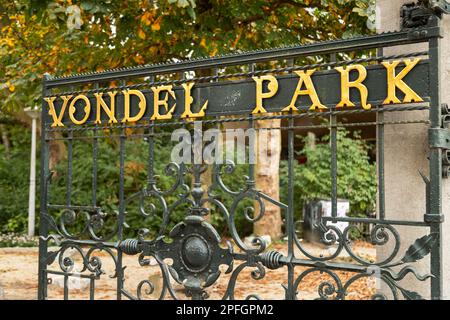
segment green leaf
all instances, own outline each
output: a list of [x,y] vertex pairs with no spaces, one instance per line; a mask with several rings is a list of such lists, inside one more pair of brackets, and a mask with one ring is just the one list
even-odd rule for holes
[[416,240],[409,248],[406,252],[405,255],[401,261],[405,263],[418,261],[423,258],[430,253],[432,248],[437,240],[438,234],[436,233],[432,233]]
[[193,20],[197,19],[196,18],[196,15],[194,9],[191,7],[190,6],[187,10],[188,13]]
[[92,9],[93,7],[93,6],[92,2],[88,1],[82,1],[80,6],[81,6],[82,9],[88,11]]

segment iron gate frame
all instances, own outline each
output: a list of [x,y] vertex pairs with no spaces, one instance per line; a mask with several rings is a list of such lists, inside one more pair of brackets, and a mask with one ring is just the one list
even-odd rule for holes
[[[341,52],[371,49],[378,49],[376,58],[360,59],[342,62],[330,62],[329,66],[351,63],[409,57],[413,55],[383,56],[383,48],[395,46],[422,43],[427,43],[430,93],[429,108],[414,105],[388,110],[378,107],[371,111],[377,113],[378,200],[380,205],[377,218],[336,218],[337,202],[337,129],[336,120],[338,115],[353,112],[332,110],[323,114],[330,117],[332,179],[332,217],[323,220],[370,223],[380,230],[387,228],[395,231],[394,225],[427,227],[430,231],[428,238],[419,239],[410,247],[420,249],[425,240],[433,241],[433,245],[426,249],[430,254],[431,287],[431,299],[442,299],[442,223],[444,219],[442,212],[442,184],[443,168],[442,161],[445,150],[450,149],[450,132],[442,126],[446,110],[440,99],[440,39],[442,35],[439,25],[439,14],[434,13],[427,17],[426,25],[406,27],[400,31],[353,38],[302,45],[184,61],[176,63],[152,65],[63,77],[44,76],[42,97],[52,96],[52,89],[94,83],[97,90],[102,90],[98,83],[121,79],[121,88],[129,88],[123,80],[131,78],[153,77],[161,74],[182,73],[204,69],[216,70],[216,75],[196,78],[201,81],[215,81],[224,77],[217,74],[218,68],[239,65],[250,65],[250,70],[245,76],[294,70],[294,65],[274,70],[254,70],[254,64],[274,60],[290,60],[300,57],[326,55],[332,57]],[[425,178],[427,206],[423,221],[399,221],[386,219],[384,215],[384,112],[397,110],[429,110],[429,143],[430,151],[429,162],[430,178]],[[257,242],[259,249],[235,253],[229,250],[215,248],[223,255],[208,258],[216,264],[228,264],[231,269],[233,260],[242,260],[245,264],[258,267],[256,279],[265,273],[261,268],[276,269],[286,266],[288,273],[285,299],[296,299],[296,290],[299,280],[294,280],[294,267],[305,266],[322,270],[345,270],[367,274],[370,264],[346,264],[330,262],[322,258],[299,259],[295,257],[294,203],[293,182],[289,177],[288,201],[286,205],[265,197],[285,210],[285,224],[288,237],[288,256],[275,251],[266,251],[262,241]],[[48,252],[48,241],[54,238],[49,232],[52,227],[49,210],[53,208],[70,209],[70,184],[68,190],[69,201],[67,205],[51,205],[48,200],[48,190],[52,174],[49,169],[49,146],[52,131],[58,130],[49,127],[45,120],[49,117],[44,101],[42,105],[41,172],[41,199],[39,253],[39,280],[38,299],[47,299],[48,273],[54,273],[65,276],[64,298],[68,298],[67,280],[72,274],[66,270],[59,272],[51,272],[46,266],[62,252]],[[120,138],[120,156],[119,213],[117,219],[117,243],[89,240],[64,239],[66,245],[85,245],[110,251],[116,250],[117,299],[124,297],[135,298],[123,289],[123,272],[122,255],[141,253],[141,262],[145,263],[145,256],[160,252],[166,244],[156,241],[146,241],[143,236],[139,239],[122,239],[126,201],[124,192],[125,130],[127,125],[120,124],[114,127],[122,131]],[[191,195],[193,199],[193,210],[182,228],[192,228],[191,232],[200,235],[194,240],[211,238],[205,241],[206,247],[219,245],[213,240],[214,229],[199,218],[202,214],[202,197],[205,191],[199,184],[202,167],[194,165],[193,172],[195,180]],[[288,124],[288,174],[292,178],[294,165],[294,119],[302,116],[291,113],[283,115],[257,116],[244,116],[232,121],[247,120],[253,125],[254,120],[277,119],[286,119]],[[189,283],[185,286],[195,299],[205,298],[204,284],[200,285],[195,270],[181,275]],[[91,280],[91,298],[94,298],[94,283],[101,273],[87,253],[83,258],[92,275],[85,276]],[[251,165],[246,191],[258,193],[254,188],[254,169]],[[336,293],[338,298],[345,298],[345,290],[328,287],[332,293]],[[170,270],[171,276],[180,277],[180,266]],[[71,173],[72,150],[70,146],[68,164],[69,178]],[[217,280],[213,277],[203,276],[202,280],[210,284]],[[234,298],[232,285],[223,298]],[[204,120],[212,124],[229,121],[225,119]],[[74,129],[68,127],[69,141],[71,147]],[[95,203],[96,176],[93,172],[93,195]],[[93,160],[96,167],[96,141],[94,137]],[[321,297],[326,298],[331,295],[322,287]],[[382,273],[387,278],[391,272],[381,266]],[[152,132],[156,124],[143,125]],[[149,187],[155,186],[149,175]],[[171,235],[177,239],[179,229]],[[183,80],[169,82],[180,84]],[[419,297],[412,293],[409,298]],[[148,189],[147,192],[153,192],[157,189]],[[205,245],[196,243],[197,248]],[[182,121],[175,124],[183,125]]]

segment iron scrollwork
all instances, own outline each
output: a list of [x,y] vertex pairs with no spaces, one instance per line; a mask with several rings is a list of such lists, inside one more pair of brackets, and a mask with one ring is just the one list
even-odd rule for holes
[[[159,265],[163,274],[163,292],[169,291],[172,298],[178,298],[174,292],[169,277],[185,287],[186,295],[196,299],[203,299],[209,297],[205,289],[216,283],[221,273],[219,266],[224,265],[228,267],[225,273],[232,273],[223,299],[234,299],[234,290],[237,278],[244,268],[255,268],[251,275],[257,281],[265,276],[264,266],[270,269],[275,269],[281,267],[280,259],[282,255],[275,251],[265,252],[266,246],[263,240],[259,238],[254,238],[252,247],[248,247],[240,237],[235,227],[235,216],[238,212],[238,205],[247,198],[259,203],[259,209],[256,213],[253,207],[245,207],[243,213],[246,219],[251,222],[258,221],[264,215],[265,205],[263,199],[269,198],[254,188],[254,183],[249,177],[245,177],[245,188],[235,191],[226,186],[222,179],[222,175],[233,173],[235,166],[233,162],[229,161],[223,165],[214,166],[213,183],[209,188],[206,197],[199,178],[206,170],[206,166],[200,165],[194,165],[189,168],[171,163],[170,168],[176,169],[176,182],[167,192],[163,192],[152,183],[150,187],[150,192],[145,190],[138,194],[130,197],[127,202],[137,198],[140,202],[139,208],[143,207],[143,202],[149,198],[157,199],[162,205],[164,217],[163,221],[167,221],[173,209],[181,203],[188,203],[187,215],[184,220],[175,225],[168,234],[169,241],[164,239],[164,233],[168,223],[164,223],[157,237],[151,240],[145,239],[149,232],[145,229],[141,229],[138,239],[126,239],[119,244],[119,248],[126,254],[132,255],[139,254],[139,261],[141,265],[149,265],[149,257],[153,257]],[[204,218],[211,210],[206,204],[217,207],[218,212],[222,214],[227,222],[231,237],[241,252],[235,254],[232,243],[227,240],[227,248],[221,248],[221,239],[215,228]],[[175,192],[180,185],[185,192],[178,194],[178,200],[170,206],[166,205],[164,196]],[[233,199],[229,209],[218,198],[214,191],[220,189]],[[142,287],[147,286],[146,294],[154,293],[154,284],[145,280],[139,284],[137,298],[142,298]],[[183,171],[193,175],[194,181],[191,188],[185,184]],[[234,264],[235,260],[245,261],[234,270]],[[166,259],[172,259],[172,264],[165,263]],[[254,294],[247,298],[259,298]]]
[[[200,178],[207,170],[206,165],[187,165],[169,163],[163,173],[175,181],[165,189],[158,187],[153,165],[155,159],[153,147],[150,147],[148,182],[146,186],[126,199],[124,188],[125,141],[129,138],[123,132],[120,136],[120,213],[108,214],[93,201],[93,206],[48,205],[47,185],[51,177],[48,173],[48,163],[43,165],[41,223],[45,232],[41,233],[40,264],[40,298],[46,298],[48,275],[53,273],[69,277],[76,272],[88,276],[92,281],[104,275],[102,259],[94,254],[102,251],[112,258],[115,272],[110,276],[117,279],[117,296],[141,299],[156,292],[156,285],[149,279],[141,280],[136,287],[136,296],[123,289],[125,279],[121,253],[137,255],[140,266],[148,266],[155,262],[160,269],[163,285],[158,298],[179,298],[172,285],[173,281],[182,285],[187,295],[195,299],[205,299],[208,295],[207,289],[217,282],[222,275],[222,266],[229,277],[222,299],[234,299],[238,277],[246,270],[251,270],[251,279],[262,280],[269,270],[289,268],[289,277],[284,287],[287,300],[297,298],[299,289],[307,277],[315,273],[321,274],[316,287],[318,299],[346,299],[352,286],[359,280],[377,274],[394,298],[421,299],[421,295],[405,288],[401,282],[408,275],[420,281],[439,278],[440,266],[431,267],[431,274],[421,274],[412,266],[432,253],[441,235],[437,227],[441,217],[430,213],[429,206],[438,206],[436,197],[427,203],[425,222],[395,221],[398,225],[430,228],[430,233],[418,239],[401,255],[401,238],[393,223],[382,219],[360,219],[362,224],[369,224],[373,226],[367,237],[373,247],[390,247],[387,255],[379,261],[368,259],[357,254],[351,244],[351,236],[357,226],[351,224],[343,229],[336,228],[325,219],[318,226],[322,234],[322,244],[329,255],[311,253],[294,231],[293,194],[289,205],[274,200],[257,189],[254,177],[243,175],[240,189],[233,189],[226,184],[223,176],[235,173],[235,164],[229,161],[222,165],[213,165],[212,182],[208,190],[203,190]],[[403,6],[403,32],[375,35],[357,40],[352,39],[321,43],[312,46],[283,48],[246,54],[246,64],[316,54],[321,56],[331,52],[360,50],[360,40],[365,40],[364,49],[428,41],[439,36],[436,20],[450,11],[450,4],[446,1],[421,0],[416,4]],[[266,201],[276,205],[285,213],[289,251],[287,255],[277,250],[267,250],[266,243],[256,236],[251,245],[243,241],[236,227],[236,218],[241,215],[252,224],[264,218]],[[153,239],[149,239],[149,231],[142,228],[137,238],[108,243],[112,239],[121,239],[128,215],[127,203],[138,200],[137,212],[145,219],[161,213],[161,221]],[[221,215],[227,226],[230,240],[225,247],[221,238],[207,216],[212,213]],[[214,57],[201,62],[203,67],[222,68],[224,61],[228,65],[239,63],[242,56]],[[168,231],[171,219],[181,206],[187,206],[183,219]],[[294,118],[288,118],[293,121],[288,128],[292,148],[289,152],[289,160],[294,160]],[[389,60],[393,57],[378,57],[354,60],[353,63]],[[315,65],[319,68],[351,63],[350,60]],[[117,215],[117,224],[110,230],[105,218]],[[143,128],[150,131],[148,143],[152,145],[154,125],[142,124]],[[43,130],[43,151],[48,145],[50,129]],[[80,268],[75,268],[76,260],[68,254],[70,250],[81,259]],[[286,73],[294,69],[264,70],[264,73]],[[50,240],[61,247],[55,251],[47,251]],[[372,299],[387,299],[385,293],[377,292],[372,295]],[[190,70],[198,61],[187,62],[181,71]],[[353,263],[337,261],[343,252]],[[162,65],[159,70],[173,72],[172,65]],[[47,265],[57,264],[58,271],[47,270]],[[260,299],[259,294],[246,295],[246,299]],[[436,182],[436,177],[430,177],[426,188],[431,188],[431,182]],[[119,77],[133,77],[134,69]],[[351,273],[346,279],[341,278],[342,270]],[[214,124],[220,123],[219,117],[214,120],[204,120]],[[229,199],[227,203],[218,195],[218,191]],[[253,117],[232,121],[254,121]],[[50,210],[59,210],[57,215],[49,215]],[[430,54],[418,51],[414,57]],[[253,202],[253,206],[245,207],[244,202]],[[249,77],[257,74],[253,71],[243,76]],[[187,181],[186,175],[192,175],[192,183]],[[424,62],[435,68],[434,61]],[[67,80],[55,79],[57,85]],[[214,76],[205,80],[220,80]],[[70,141],[77,138],[70,134]],[[169,203],[168,196],[175,200]],[[266,119],[277,119],[268,115]],[[295,66],[299,70],[305,66]],[[52,88],[44,87],[48,92]]]
[[185,287],[187,291],[187,295],[195,299],[205,298],[207,293],[203,290],[210,286],[216,281],[220,274],[219,266],[223,264],[228,266],[226,273],[230,273],[233,268],[233,250],[230,243],[226,249],[219,246],[221,241],[220,237],[212,226],[201,217],[191,215],[186,217],[184,221],[179,223],[170,231],[169,236],[172,242],[165,242],[162,237],[157,238],[156,241],[148,241],[144,240],[145,233],[142,234],[139,240],[132,239],[128,239],[122,242],[120,246],[123,251],[128,254],[141,254],[140,261],[145,261],[144,257],[157,256],[161,264],[166,259],[172,259],[173,263],[167,266],[171,276],[174,280]]

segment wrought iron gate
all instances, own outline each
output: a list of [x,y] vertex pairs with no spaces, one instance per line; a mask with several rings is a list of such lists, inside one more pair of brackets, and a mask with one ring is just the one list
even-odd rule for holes
[[[430,284],[430,298],[441,299],[441,221],[441,179],[447,168],[442,160],[450,146],[448,129],[444,128],[447,111],[439,99],[439,43],[441,35],[436,11],[421,20],[411,16],[412,7],[405,7],[404,28],[398,32],[231,55],[64,77],[45,77],[43,90],[41,188],[39,275],[39,299],[70,297],[72,289],[85,291],[90,299],[105,297],[105,287],[98,293],[97,284],[106,278],[113,286],[114,298],[142,299],[147,296],[173,299],[191,297],[195,299],[212,298],[258,298],[259,292],[237,293],[236,288],[240,286],[239,277],[250,270],[248,281],[277,284],[284,299],[303,299],[301,286],[315,273],[316,297],[324,299],[344,299],[350,297],[354,283],[376,275],[383,284],[380,288],[369,288],[369,298],[422,298],[412,287],[404,287],[401,281],[408,275]],[[183,119],[176,110],[170,120],[148,119],[135,123],[120,122],[96,123],[92,116],[79,127],[66,116],[56,117],[64,107],[55,103],[52,120],[48,107],[57,99],[67,102],[72,96],[102,94],[106,97],[111,91],[146,89],[156,86],[171,85],[177,87],[194,82],[198,84],[192,94],[198,102],[206,94],[209,98],[208,114],[197,122],[223,131],[223,125],[232,123],[260,130],[280,130],[285,134],[288,184],[284,202],[271,198],[255,187],[255,164],[245,166],[246,173],[238,190],[231,190],[226,183],[227,176],[234,174],[237,167],[234,163],[187,165],[168,162],[163,172],[158,162],[163,157],[155,142],[157,136],[169,140],[170,131],[177,128],[193,130],[194,122]],[[429,126],[429,179],[424,176],[427,205],[423,221],[389,219],[385,209],[384,152],[384,128],[391,125]],[[296,229],[294,175],[297,129],[329,129],[331,154],[331,217],[323,217],[319,225],[322,236],[322,252],[314,252],[299,237]],[[378,210],[376,218],[337,217],[338,191],[337,133],[339,127],[355,128],[369,126],[376,127]],[[317,89],[325,108],[318,111],[303,107],[281,113],[277,101],[267,99],[266,114],[253,114],[255,90],[248,90],[248,97],[234,97],[238,86],[245,96],[246,86],[253,85],[252,77],[276,75],[279,82],[293,78],[294,72],[317,70],[316,83],[335,72],[336,84]],[[385,105],[380,99],[387,91],[371,74],[386,75],[381,63],[396,60],[411,61],[420,57],[415,76],[407,77],[408,85],[421,95],[422,102]],[[261,218],[268,204],[278,207],[283,215],[286,239],[286,249],[266,248],[266,242],[258,237],[251,244],[244,242],[236,228],[236,218],[244,216],[251,224]],[[362,108],[362,99],[353,107],[337,108],[334,98],[340,90],[338,73],[331,68],[362,64],[369,70],[366,86],[374,93],[369,93],[370,108]],[[371,225],[370,240],[375,247],[387,247],[383,257],[375,261],[353,251],[350,235],[356,224]],[[67,146],[67,166],[55,173],[66,185],[64,202],[54,203],[60,196],[52,194],[54,175],[49,168],[50,149],[57,142]],[[118,145],[117,159],[111,159],[111,173],[98,172],[98,163],[104,155],[102,145],[105,140]],[[428,50],[400,55],[385,55],[385,48],[416,43],[428,44]],[[128,166],[127,151],[136,148],[147,155],[146,167],[132,171]],[[111,194],[98,195],[98,174],[117,174],[117,185],[110,187]],[[428,119],[386,120],[384,114],[392,112],[408,113],[420,110],[429,114]],[[74,165],[92,172],[92,181],[85,181],[85,189],[74,187]],[[421,229],[422,236],[402,248],[403,233],[397,231],[397,227]],[[127,184],[134,181],[133,174],[147,172],[146,182],[137,193],[130,193]],[[139,268],[158,268],[157,276],[138,280],[132,278]],[[81,145],[92,148],[92,159],[77,159],[76,148]],[[214,216],[219,216],[225,221],[227,232],[222,239],[216,230]],[[277,128],[257,125],[260,120],[282,120]],[[420,273],[413,267],[418,260],[427,261],[428,272]],[[116,116],[123,116],[125,98],[116,99]],[[91,193],[91,203],[78,203],[76,197],[83,192]],[[137,218],[142,228],[130,231],[126,222]],[[106,208],[99,205],[99,197],[106,198],[117,205]],[[345,121],[356,114],[369,116],[369,121]],[[153,232],[149,229],[150,219],[159,219],[159,231]],[[350,223],[344,230],[331,226],[328,221]],[[133,258],[141,266],[127,267],[128,255],[137,255]],[[75,103],[69,107],[75,120],[81,121]],[[206,188],[201,177],[212,172],[211,184]],[[160,187],[159,174],[171,181],[167,188]],[[255,204],[252,209],[242,208],[241,202],[249,200]],[[198,76],[198,70],[211,70],[207,76]],[[174,218],[176,209],[185,212],[183,217]],[[109,276],[105,273],[106,263],[113,268]],[[282,99],[287,95],[286,90],[278,92]],[[351,98],[357,100],[359,95],[352,92]],[[311,124],[298,124],[306,118]],[[344,252],[347,260],[339,259]]]

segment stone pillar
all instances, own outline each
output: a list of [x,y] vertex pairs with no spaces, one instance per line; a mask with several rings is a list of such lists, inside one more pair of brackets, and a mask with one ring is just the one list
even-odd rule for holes
[[[427,158],[429,154],[427,129],[429,125],[423,124],[408,124],[404,125],[385,125],[385,176],[386,218],[392,220],[406,220],[423,221],[423,216],[425,212],[425,185],[418,171],[429,177],[429,164]],[[411,0],[377,0],[377,32],[395,31],[400,29],[400,7]],[[450,48],[450,17],[445,16],[442,22],[442,26],[445,31],[445,40],[441,42],[441,56],[442,78],[441,82],[442,102],[450,102],[450,91],[444,89],[450,80],[450,56],[445,54]],[[443,293],[444,297],[450,298],[450,231],[450,220],[443,225],[443,280],[444,286]],[[410,245],[428,232],[428,228],[394,226],[400,235],[401,245],[398,258],[402,257]],[[406,289],[417,292],[425,298],[430,298],[430,281],[421,282],[408,275],[404,280],[398,283]],[[428,111],[414,111],[412,112],[390,112],[385,114],[385,121],[390,121],[428,119]],[[429,45],[425,44],[413,45],[389,48],[384,50],[384,55],[399,54],[427,50]],[[450,181],[443,180],[442,209],[444,215],[450,211]],[[420,262],[413,264],[421,274],[429,273],[429,256]],[[392,248],[392,240],[390,245],[380,247],[377,252],[379,261],[388,255]],[[382,287],[382,293],[387,289]]]

